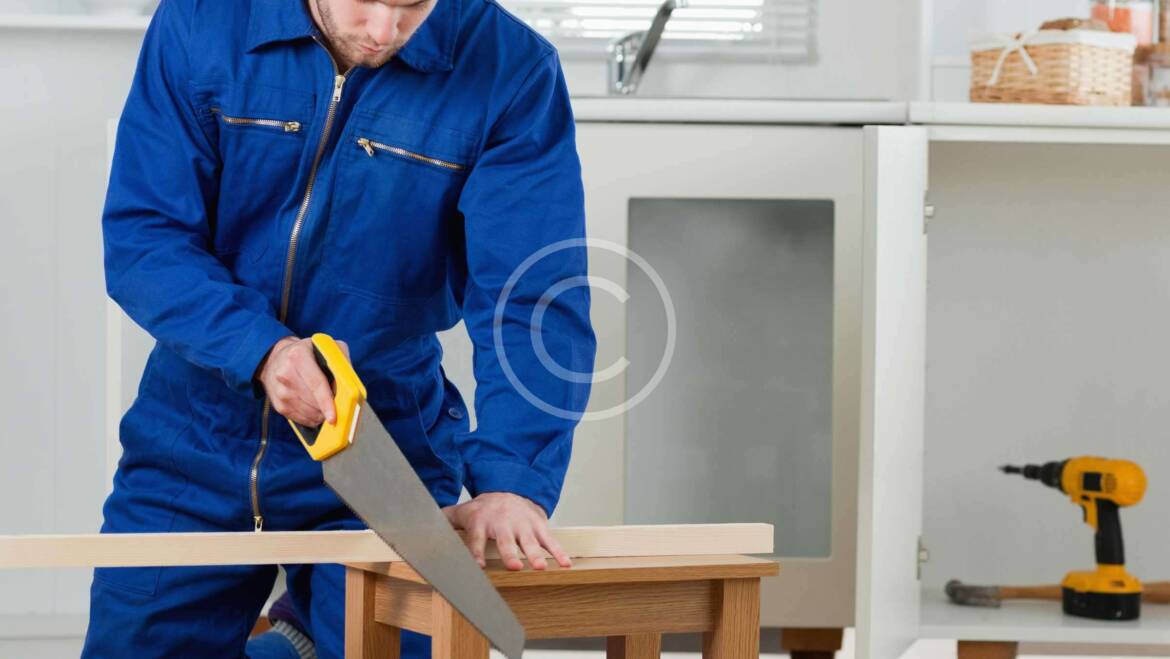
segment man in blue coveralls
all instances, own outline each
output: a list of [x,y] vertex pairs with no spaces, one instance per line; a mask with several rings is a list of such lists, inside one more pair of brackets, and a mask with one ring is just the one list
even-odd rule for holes
[[[123,454],[104,513],[103,533],[352,529],[363,526],[330,490],[284,418],[313,426],[334,416],[328,388],[305,337],[320,330],[346,342],[374,409],[453,524],[468,530],[470,551],[482,562],[485,540],[494,538],[508,568],[545,567],[542,549],[568,567],[570,563],[547,529],[569,461],[573,429],[587,401],[595,348],[587,288],[571,285],[586,276],[582,182],[567,89],[555,48],[490,0],[163,0],[148,30],[119,129],[103,221],[108,293],[156,339],[135,402],[121,422]],[[275,566],[96,569],[84,657],[245,657],[245,639],[274,583]],[[343,572],[337,565],[286,566],[295,613],[325,658],[342,656]],[[465,403],[443,372],[437,333],[463,319],[474,347],[477,429],[470,431]],[[427,653],[425,639],[407,637],[405,654]],[[454,506],[464,485],[474,498]],[[533,336],[533,314],[543,321]]]

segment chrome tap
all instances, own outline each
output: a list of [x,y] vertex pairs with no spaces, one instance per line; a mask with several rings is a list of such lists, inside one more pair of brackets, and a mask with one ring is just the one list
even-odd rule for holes
[[629,33],[610,42],[607,49],[610,55],[608,66],[608,93],[612,94],[627,95],[634,94],[672,13],[675,9],[687,7],[688,0],[665,0],[659,8],[648,30]]

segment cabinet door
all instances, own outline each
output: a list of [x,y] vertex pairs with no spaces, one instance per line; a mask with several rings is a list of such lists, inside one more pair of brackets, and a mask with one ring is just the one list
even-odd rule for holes
[[920,614],[918,571],[918,546],[922,525],[922,471],[924,443],[927,243],[924,204],[927,176],[927,138],[925,129],[916,127],[871,127],[865,129],[865,219],[861,386],[861,439],[858,510],[857,655],[860,659],[897,659],[917,639]]
[[[863,135],[860,128],[585,123],[578,128],[590,239],[606,240],[589,251],[594,288],[592,318],[599,340],[595,382],[588,415],[579,428],[557,518],[559,524],[766,522],[775,525],[774,552],[782,562],[781,575],[763,583],[762,621],[765,626],[849,626],[853,625],[860,354]],[[613,245],[631,251],[627,257],[612,253]]]

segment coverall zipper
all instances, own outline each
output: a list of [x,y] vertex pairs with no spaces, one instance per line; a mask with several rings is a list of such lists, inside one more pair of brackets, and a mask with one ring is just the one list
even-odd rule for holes
[[398,147],[384,144],[364,137],[357,138],[357,144],[365,150],[368,156],[372,157],[376,154],[376,149],[388,152],[403,157],[420,161],[444,168],[456,171],[461,171],[465,169],[464,165],[430,157]]
[[224,122],[233,125],[245,125],[280,128],[287,132],[299,132],[301,129],[301,123],[296,121],[288,121],[271,119],[249,118],[245,118],[230,116],[223,113],[221,109],[217,107],[212,107],[211,112],[220,116]]
[[[341,74],[335,59],[315,35],[314,40],[325,49],[330,59],[334,74],[331,99],[300,207],[290,234],[283,281],[279,313],[279,319],[282,324],[287,321],[290,294],[299,238],[310,204],[318,168],[334,123],[337,107],[341,99],[344,85],[350,69]],[[262,413],[260,445],[251,465],[250,476],[251,500],[254,520],[254,531],[262,532],[264,519],[260,507],[258,485],[259,466],[268,446],[269,419],[271,411],[271,402],[266,396]]]

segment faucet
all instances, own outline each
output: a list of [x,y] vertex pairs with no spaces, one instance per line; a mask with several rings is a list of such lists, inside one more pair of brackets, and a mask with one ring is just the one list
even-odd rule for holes
[[660,5],[648,30],[629,33],[610,42],[607,49],[610,55],[608,66],[608,90],[609,94],[628,95],[634,94],[672,13],[675,9],[687,7],[689,0],[666,0]]

